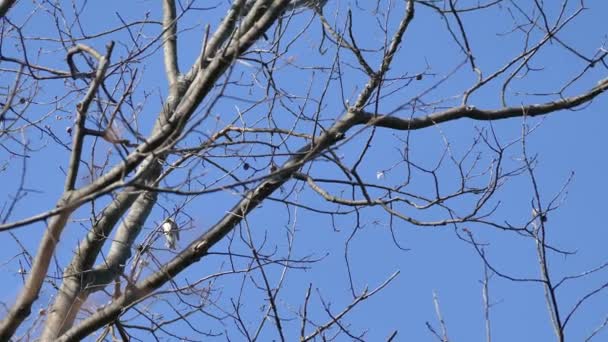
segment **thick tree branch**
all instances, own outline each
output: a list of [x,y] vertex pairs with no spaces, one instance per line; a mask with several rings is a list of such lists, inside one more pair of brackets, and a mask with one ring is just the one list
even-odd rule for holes
[[[205,233],[195,240],[183,251],[166,264],[162,266],[160,270],[136,285],[127,287],[124,294],[95,314],[61,336],[58,341],[71,341],[81,339],[100,327],[118,318],[124,309],[144,299],[183,270],[206,255],[209,249],[224,237],[254,209],[264,200],[291,178],[294,173],[305,163],[315,158],[328,148],[344,138],[345,133],[352,127],[357,124],[357,116],[349,110],[318,138],[298,150],[274,175],[249,192],[217,223]],[[369,99],[380,84],[381,79],[387,71],[409,23],[413,18],[413,1],[409,0],[403,19],[386,53],[378,73],[371,76],[366,86],[359,96],[356,107],[362,107]],[[286,5],[286,1],[275,1],[264,15],[255,25],[256,29],[246,33],[227,50],[226,57],[239,55],[249,46],[254,39],[258,38],[278,16]],[[186,93],[184,101],[195,101],[197,95],[192,93],[193,89],[200,90],[207,83],[204,78],[199,75],[193,82],[190,90]],[[210,70],[224,71],[220,62],[229,58],[216,59],[208,66]]]
[[107,47],[107,55],[99,58],[99,64],[96,75],[84,99],[78,106],[78,132],[74,138],[74,146],[72,151],[66,183],[65,191],[57,206],[67,208],[51,219],[43,236],[26,282],[16,301],[0,324],[0,340],[8,340],[31,311],[31,306],[37,298],[47,273],[48,268],[61,234],[71,214],[76,208],[70,204],[78,169],[82,147],[82,142],[84,135],[84,116],[98,89],[105,75],[114,44],[112,41]]
[[[80,305],[87,297],[87,291],[83,288],[92,284],[104,284],[116,278],[122,270],[121,266],[130,255],[130,247],[150,212],[156,200],[157,194],[146,192],[134,203],[130,213],[119,230],[117,237],[120,241],[114,243],[107,260],[107,265],[97,269],[85,278],[90,280],[83,283],[74,281],[66,284],[66,294],[54,303],[52,316],[57,319],[48,321],[44,335],[50,339],[54,338],[71,326]],[[241,40],[237,40],[227,47],[226,52],[205,69],[198,69],[197,77],[188,88],[185,94],[178,92],[174,86],[170,92],[175,95],[160,115],[152,135],[178,137],[189,117],[211,88],[215,81],[232,62],[236,56],[247,50],[252,43],[266,30],[279,15],[286,2],[277,1],[265,14],[265,18],[256,18],[257,23],[250,25],[256,29],[247,31],[248,35]],[[128,158],[124,166],[127,170],[138,163],[136,154],[131,153]],[[94,255],[87,256],[89,261],[94,260],[100,249],[95,248],[89,251]],[[175,139],[166,139],[164,145],[170,145]],[[157,156],[162,160],[163,151],[157,151]],[[74,300],[79,303],[76,307],[69,307]],[[104,176],[106,177],[119,170],[116,168]],[[167,68],[170,74],[172,69],[170,64]],[[132,165],[128,159],[133,158]],[[112,229],[109,225],[105,230]],[[78,264],[79,260],[72,260]],[[81,272],[85,270],[79,267]]]
[[358,120],[358,124],[363,124],[400,130],[412,130],[421,129],[441,123],[455,120],[463,118],[486,121],[504,119],[525,116],[536,116],[549,114],[560,110],[571,109],[586,103],[608,90],[608,79],[604,79],[596,86],[586,93],[576,96],[564,98],[560,100],[539,104],[535,104],[518,107],[510,107],[492,110],[485,110],[470,106],[462,106],[420,117],[406,119],[387,115],[377,115],[373,113],[363,111],[357,112]]
[[354,111],[357,112],[362,110],[372,96],[373,92],[380,86],[384,77],[390,66],[397,51],[401,44],[406,31],[414,17],[414,0],[408,0],[405,10],[405,13],[396,32],[393,37],[390,44],[385,52],[379,69],[375,74],[371,75],[369,80],[362,92],[360,93],[354,106]]
[[[38,297],[41,288],[46,276],[48,268],[53,256],[56,246],[59,241],[60,235],[74,209],[69,210],[67,209],[50,219],[43,236],[27,279],[15,302],[0,324],[0,341],[8,341],[13,335],[22,322],[28,317],[31,312],[31,306]],[[59,205],[65,204],[70,199],[64,199],[59,201]]]
[[[138,195],[134,188],[127,188],[103,211],[102,219],[93,228],[79,247],[70,265],[64,273],[64,280],[49,312],[41,340],[52,340],[72,326],[74,320],[81,306],[92,292],[100,290],[122,273],[127,260],[130,256],[131,247],[135,238],[139,233],[152,208],[156,202],[157,193],[144,192]],[[105,263],[94,269],[92,267],[103,245],[119,218],[123,215],[127,208],[130,208],[129,214],[121,223]]]
[[[522,11],[523,23],[512,17],[526,39],[521,54],[484,80],[475,64],[485,55],[472,56],[465,30],[465,13],[451,0],[449,15],[454,15],[465,42],[447,25],[453,39],[461,46],[479,79],[471,89],[462,91],[462,103],[451,109],[438,86],[455,76],[465,62],[421,92],[413,115],[402,114],[407,104],[394,104],[412,83],[424,84],[437,68],[431,58],[423,72],[413,72],[411,64],[396,65],[414,17],[414,7],[429,3],[406,0],[395,6],[342,13],[342,4],[336,5],[336,23],[343,22],[346,32],[334,31],[321,12],[327,0],[230,0],[228,11],[215,31],[206,24],[197,60],[180,74],[177,43],[179,27],[191,27],[191,12],[216,14],[220,7],[185,4],[176,10],[176,0],[163,0],[163,21],[144,21],[138,34],[127,25],[90,35],[57,24],[59,37],[37,37],[5,17],[7,43],[21,44],[23,63],[0,58],[28,70],[21,86],[6,94],[7,102],[0,116],[38,130],[71,152],[63,193],[56,207],[28,219],[0,226],[1,231],[43,220],[46,228],[35,260],[23,246],[18,247],[32,264],[17,270],[28,278],[16,303],[0,326],[0,340],[17,338],[14,332],[36,334],[44,341],[78,341],[105,328],[102,338],[115,334],[115,325],[123,338],[137,338],[140,329],[158,339],[165,335],[177,340],[182,336],[166,327],[175,323],[190,324],[188,315],[206,315],[206,307],[222,310],[221,325],[232,319],[246,339],[255,340],[273,316],[281,338],[288,341],[292,328],[285,325],[276,291],[271,287],[274,270],[262,271],[263,285],[254,274],[246,274],[242,280],[266,291],[267,298],[253,298],[270,302],[255,335],[245,322],[250,291],[244,285],[226,312],[223,297],[209,295],[215,286],[206,274],[194,282],[183,275],[205,256],[205,268],[212,267],[216,257],[228,259],[233,273],[241,273],[242,262],[249,263],[242,274],[263,266],[282,263],[283,245],[271,251],[277,232],[249,231],[248,215],[268,201],[284,205],[295,235],[299,207],[327,215],[336,231],[347,221],[356,227],[345,244],[346,268],[354,303],[337,316],[321,298],[330,320],[320,326],[307,316],[310,287],[305,302],[300,338],[316,339],[330,334],[329,327],[358,340],[343,320],[351,308],[371,294],[366,290],[356,294],[357,277],[349,263],[349,244],[360,227],[385,223],[359,211],[363,206],[386,219],[396,245],[401,248],[393,231],[399,219],[418,226],[453,225],[457,232],[462,221],[491,225],[526,235],[529,223],[524,228],[494,223],[499,213],[488,200],[504,181],[518,173],[512,163],[502,166],[504,147],[494,131],[480,130],[464,156],[447,140],[437,163],[412,151],[409,139],[398,133],[394,154],[379,146],[381,127],[408,132],[463,118],[484,121],[549,114],[564,109],[577,110],[608,90],[608,78],[572,97],[543,97],[544,103],[489,109],[469,107],[468,96],[498,77],[507,77],[502,90],[514,76],[539,71],[530,63],[560,29],[550,30],[547,18],[529,16],[515,4],[504,4]],[[78,45],[68,51],[69,79],[62,77],[64,89],[50,91],[56,102],[44,103],[44,97],[27,94],[30,83],[48,92],[53,82],[33,73],[46,70],[28,62],[36,46],[32,39],[39,40],[44,48],[86,41],[108,35],[131,38],[131,43],[121,43],[123,56],[101,75],[77,70],[74,56],[83,52],[93,64],[105,58],[87,45]],[[151,213],[171,208],[190,220],[182,227],[190,238],[177,253],[156,253],[157,231],[151,232],[133,257],[135,243]],[[143,90],[133,91],[140,64],[149,67],[158,46],[163,48],[164,70],[169,86],[160,112],[144,113],[155,84],[142,84]],[[58,273],[67,252],[72,259],[51,297],[52,304],[36,318],[25,320],[50,281],[50,260],[58,260]],[[320,52],[336,51],[333,61],[316,56],[297,57],[318,14],[324,27]],[[236,194],[231,205],[220,210],[217,222],[201,221],[195,203],[215,203],[219,192]],[[69,253],[57,244],[68,222],[89,228]],[[563,90],[606,67],[604,56],[584,59],[582,71],[563,86]],[[114,285],[111,302],[90,309],[88,298],[98,290],[109,294],[112,281]],[[53,107],[47,117],[32,124],[26,109],[29,103],[40,108]],[[316,13],[301,31],[297,30],[304,5]],[[52,14],[57,22],[81,21],[80,14]],[[359,35],[369,22],[376,19],[375,36]],[[90,225],[70,217],[91,209]],[[191,324],[190,329],[202,335],[220,333],[212,324],[206,332]],[[70,139],[55,133],[68,118]],[[315,193],[325,200],[329,209],[314,208]],[[273,42],[259,40],[269,28],[276,29]],[[311,75],[308,88],[289,77]],[[332,100],[345,98],[344,109],[330,110]],[[72,129],[73,112],[63,106],[80,100]],[[535,30],[546,31],[547,36],[534,46]],[[405,58],[418,58],[422,52],[408,47]],[[142,307],[157,304],[163,319]],[[239,254],[242,243],[253,249],[252,256]],[[150,40],[150,24],[163,26]],[[441,50],[440,54],[458,52],[458,46]],[[151,133],[140,131],[151,123],[157,113]],[[365,181],[368,176],[376,170],[378,181]],[[89,167],[89,178],[81,182],[84,167]],[[392,103],[400,109],[379,113]],[[572,18],[559,19],[556,25],[562,27]],[[132,263],[132,275],[125,275],[125,266]],[[331,169],[324,179],[313,174]],[[117,140],[104,140],[115,129]],[[370,20],[359,20],[359,13],[368,13]],[[443,181],[446,170],[456,176]],[[435,218],[436,212],[445,212],[448,217]],[[334,46],[324,49],[327,37]],[[247,242],[239,232],[250,233]],[[358,148],[358,157],[347,154]],[[10,126],[7,135],[18,134]],[[545,6],[536,5],[542,16]],[[353,214],[344,220],[336,215]],[[90,162],[84,160],[90,147]],[[480,3],[475,9],[492,6]],[[120,134],[125,127],[130,137]]]
[[72,54],[77,52],[86,51],[93,55],[97,59],[99,64],[94,78],[84,98],[77,106],[77,112],[74,132],[73,135],[72,151],[66,179],[65,190],[66,192],[74,189],[76,180],[78,173],[84,139],[86,132],[85,123],[86,125],[86,115],[93,100],[105,76],[109,63],[114,45],[114,41],[107,45],[106,55],[102,56],[94,50],[83,45],[79,45],[70,50]]
[[174,0],[163,0],[163,18],[164,62],[169,86],[170,96],[175,99],[178,97],[178,85],[177,85],[179,74],[177,46],[177,31],[176,8]]
[[246,193],[242,199],[217,223],[201,236],[193,241],[187,248],[167,263],[158,271],[137,285],[127,287],[124,294],[112,303],[61,336],[58,341],[75,341],[83,338],[99,327],[115,319],[128,307],[146,298],[154,291],[192,264],[196,262],[206,255],[209,249],[224,237],[254,209],[277,189],[290,179],[291,175],[295,172],[306,162],[316,157],[320,153],[343,138],[345,132],[353,126],[355,117],[351,113],[347,113],[312,144],[308,144],[302,148],[276,172],[275,176],[263,182],[254,189]]
[[16,3],[16,0],[1,0],[0,3],[0,18],[4,17],[8,12],[12,6]]

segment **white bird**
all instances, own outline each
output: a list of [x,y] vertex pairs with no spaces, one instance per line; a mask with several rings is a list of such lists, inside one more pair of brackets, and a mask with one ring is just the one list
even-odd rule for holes
[[537,209],[533,207],[532,210],[532,218],[535,219],[539,216],[539,213]]
[[547,220],[547,216],[543,212],[539,212],[536,208],[533,207],[532,210],[532,215],[533,219],[540,218],[541,223],[542,222],[546,222]]
[[169,248],[174,250],[179,239],[179,230],[177,225],[171,218],[167,218],[162,224],[161,226],[166,240],[165,245]]

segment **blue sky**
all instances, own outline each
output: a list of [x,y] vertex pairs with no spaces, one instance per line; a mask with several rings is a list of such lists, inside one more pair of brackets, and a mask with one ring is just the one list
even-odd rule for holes
[[[376,208],[361,209],[358,228],[353,215],[329,217],[268,200],[246,220],[256,242],[266,241],[264,251],[286,256],[288,235],[294,234],[292,257],[318,259],[308,270],[289,269],[279,296],[279,310],[292,320],[285,321],[286,331],[297,337],[300,323],[296,316],[310,283],[313,290],[309,307],[311,317],[317,324],[328,320],[319,298],[331,303],[334,315],[352,301],[345,259],[345,243],[350,239],[347,253],[355,292],[376,287],[398,270],[399,275],[381,292],[362,303],[344,320],[359,334],[367,330],[364,340],[382,340],[398,329],[398,341],[433,341],[425,322],[439,329],[433,302],[433,291],[437,294],[451,341],[478,341],[485,337],[482,296],[483,263],[472,246],[457,237],[466,226],[483,243],[493,266],[512,277],[539,278],[534,240],[479,224],[425,228],[394,220],[391,233],[388,214]],[[491,123],[461,120],[410,133],[378,129],[360,172],[364,179],[388,185],[400,184],[407,173],[402,164],[385,173],[384,179],[376,179],[377,172],[389,169],[399,161],[407,137],[412,160],[430,168],[439,160],[447,140],[455,156],[464,155],[478,130],[495,130],[502,144],[520,139],[524,125],[538,128],[528,137],[527,154],[538,156],[535,172],[544,202],[558,193],[573,171],[574,175],[560,208],[549,214],[548,235],[552,245],[577,253],[566,257],[551,252],[549,262],[554,279],[587,271],[604,263],[608,258],[604,244],[608,236],[603,218],[608,166],[603,154],[608,96],[604,95],[578,111],[556,113],[545,118],[504,120]],[[387,112],[404,103],[451,72],[464,58],[437,15],[417,4],[416,16],[388,76],[426,74],[422,80],[395,92],[380,103],[379,112]],[[554,339],[541,285],[536,283],[512,282],[494,275],[490,280],[492,332],[495,341],[543,341]],[[507,4],[481,12],[461,15],[478,65],[486,76],[519,53],[523,35],[509,32],[514,25]],[[63,171],[68,161],[68,151],[52,142],[50,137],[31,131],[32,142],[43,148],[28,161],[27,187],[41,192],[31,192],[9,219],[14,220],[52,208],[63,187]],[[507,102],[511,106],[555,100],[556,96],[531,96],[524,93],[551,93],[586,67],[584,63],[556,43],[551,43],[530,62],[535,69],[523,78],[515,78],[507,90]],[[331,66],[336,50],[325,41],[329,53],[319,54],[320,25],[316,17],[278,64],[276,76],[283,91],[302,96],[310,85],[312,94],[319,96],[328,77],[327,73],[295,69],[288,64]],[[265,306],[263,295],[250,280],[261,281],[259,272],[221,277],[212,285],[216,305],[208,309],[216,315],[229,306],[244,285],[243,311],[251,328],[257,326]],[[587,9],[558,35],[586,56],[593,56],[607,40],[604,19],[608,4],[604,0],[587,1]],[[141,83],[133,98],[143,104],[138,123],[147,132],[166,92],[161,51],[155,46],[140,67]],[[152,1],[90,2],[82,17],[89,34],[120,24],[116,11],[126,20],[141,19],[147,9],[154,20],[160,19],[160,6]],[[525,173],[504,185],[490,203],[499,207],[492,216],[493,221],[520,224],[529,220],[533,195],[530,179]],[[238,200],[238,194],[228,191],[193,198],[180,222],[192,220],[182,236],[181,246],[211,226]],[[333,80],[322,105],[322,125],[329,126],[348,98],[352,105],[366,77],[349,67],[356,59],[342,51],[344,91]],[[180,64],[185,70],[199,52],[204,24],[214,24],[227,5],[220,1],[217,10],[188,12],[180,26]],[[607,318],[606,294],[601,292],[583,305],[565,330],[569,340],[583,340]],[[0,260],[7,261],[0,268],[6,279],[0,286],[2,300],[10,303],[22,281],[13,256],[19,251],[11,238],[3,232]],[[557,293],[562,316],[571,310],[578,299],[607,281],[606,271],[566,283]],[[459,105],[461,92],[476,80],[467,64],[423,100],[430,102],[455,97],[440,106]],[[354,9],[354,29],[360,47],[379,48],[383,38],[373,17]],[[226,257],[219,254],[208,257],[180,275],[178,285],[230,267]],[[64,268],[75,245],[89,226],[82,220],[68,225],[58,249],[57,262]],[[11,14],[11,20],[25,24],[28,33],[52,32],[52,21],[23,19],[33,6],[22,1]],[[220,335],[217,340],[242,339],[233,324],[225,324],[199,314],[193,322]],[[211,113],[220,122],[229,122],[248,106],[246,101],[225,97]],[[470,104],[480,108],[500,108],[500,80],[471,97]],[[351,166],[372,130],[364,128],[336,151]],[[290,199],[319,208],[336,209],[294,180],[285,186],[285,194],[292,188],[298,189]],[[599,65],[565,91],[566,97],[587,90],[606,77],[606,68]],[[164,196],[143,229],[149,235],[167,214],[168,209],[185,199],[178,196]],[[65,69],[59,44],[39,42],[42,52],[36,63]],[[44,224],[38,223],[12,231],[33,254]],[[211,252],[248,251],[238,240],[248,231],[244,225]],[[3,199],[14,192],[21,165],[12,165],[1,175]],[[68,112],[43,119],[66,144],[71,140],[63,133],[71,118]],[[330,1],[324,12],[331,23],[344,24],[344,11],[351,3]],[[316,177],[337,177],[341,174],[329,163],[314,162],[309,172]],[[430,178],[418,173],[407,190],[427,195],[433,185]],[[308,12],[295,17],[285,36],[294,38],[312,19]],[[459,175],[448,166],[440,171],[444,191],[456,188]],[[516,167],[523,152],[519,143],[506,151],[504,168]],[[244,80],[254,79],[256,70],[242,60],[232,74]],[[46,100],[65,92],[62,80],[41,90]],[[263,90],[253,86],[249,89],[229,88],[239,97],[259,98]],[[419,212],[403,210],[422,219],[445,219],[445,211]],[[119,42],[115,56],[120,57],[130,43],[124,31],[112,36]],[[289,128],[295,119],[279,108],[273,115],[279,123]],[[275,264],[266,268],[272,283],[278,283],[283,268]],[[36,305],[36,309],[48,306],[53,290],[49,286]],[[265,117],[262,106],[252,111],[248,124]],[[547,3],[547,16],[554,21],[560,6]],[[166,304],[156,303],[153,308],[167,317],[173,317]],[[466,199],[452,204],[463,213],[472,203]],[[43,116],[47,108],[42,104],[32,107],[34,117]],[[88,41],[101,52],[109,38]],[[268,322],[261,339],[277,338]],[[401,10],[392,12],[389,27],[395,29]],[[492,156],[485,149],[477,149],[485,166]],[[158,34],[160,27],[152,24],[145,29],[145,35]],[[108,301],[102,294],[90,298],[91,305]],[[293,101],[310,114],[313,104]],[[168,251],[158,251],[159,262],[172,257]],[[75,219],[85,219],[89,212],[86,208],[76,213]],[[178,324],[167,328],[176,334],[187,326]],[[202,164],[212,179],[219,171]],[[200,130],[212,131],[216,122],[207,122]],[[15,48],[7,45],[2,53],[17,54]],[[236,259],[234,264],[243,268],[249,261]],[[265,159],[250,161],[255,166],[263,167]],[[289,141],[290,149],[299,146],[301,142]],[[569,5],[566,13],[572,13],[577,4]],[[594,340],[608,339],[607,331]],[[101,198],[96,205],[100,207],[109,199]],[[477,1],[460,2],[464,8]],[[379,59],[369,53],[375,67]],[[410,116],[411,110],[394,114]],[[543,38],[537,31],[532,40]],[[225,165],[239,165],[233,159]],[[399,249],[393,240],[397,241],[406,251]]]

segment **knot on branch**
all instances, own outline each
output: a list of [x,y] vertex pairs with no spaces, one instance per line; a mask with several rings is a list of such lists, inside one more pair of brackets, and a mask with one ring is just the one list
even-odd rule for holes
[[334,140],[337,141],[343,140],[345,137],[345,133],[341,132],[336,132],[334,135]]

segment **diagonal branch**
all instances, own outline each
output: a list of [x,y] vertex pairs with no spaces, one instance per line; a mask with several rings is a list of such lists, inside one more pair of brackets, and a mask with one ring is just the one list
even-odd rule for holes
[[88,52],[98,59],[99,65],[97,69],[96,74],[83,100],[77,106],[77,113],[73,138],[73,146],[69,164],[65,187],[64,191],[70,191],[74,189],[80,163],[82,148],[86,131],[85,125],[86,121],[86,115],[91,103],[103,81],[107,70],[114,45],[112,41],[107,47],[107,51],[106,56],[102,56],[92,49],[88,48],[83,45],[78,45],[70,50],[71,55],[75,53],[84,51]]
[[[312,160],[339,141],[343,139],[347,131],[358,123],[358,116],[351,111],[347,111],[328,129],[316,139],[301,148],[278,170],[254,189],[247,192],[239,202],[219,221],[206,232],[196,239],[184,250],[163,266],[156,272],[138,284],[128,286],[124,294],[98,312],[63,334],[57,341],[69,341],[81,339],[100,327],[115,320],[129,307],[145,299],[155,291],[182,271],[205,256],[210,248],[220,241],[254,209],[285,183],[307,162]],[[252,30],[244,34],[227,48],[223,58],[216,58],[207,66],[210,71],[222,72],[225,68],[220,63],[229,59],[230,56],[237,56],[248,48],[251,44],[276,19],[286,5],[287,1],[274,1],[266,13],[261,17]],[[371,76],[358,98],[355,108],[361,108],[370,98],[381,83],[381,79],[388,70],[405,32],[413,17],[413,0],[409,0],[405,15],[386,52],[379,71]],[[206,78],[199,74],[186,94],[184,102],[192,101],[198,95],[192,94],[195,90],[202,91],[199,87],[206,83]]]
[[535,104],[518,107],[509,107],[492,110],[487,110],[479,109],[473,106],[462,106],[420,117],[410,118],[401,118],[389,115],[377,115],[373,113],[362,111],[357,112],[358,120],[358,124],[363,124],[400,130],[414,130],[429,127],[441,123],[466,118],[484,121],[497,120],[525,116],[536,116],[549,114],[561,110],[572,109],[576,107],[589,102],[599,95],[608,90],[608,78],[600,81],[597,86],[583,94],[541,104]]
[[308,341],[312,340],[316,337],[321,334],[326,330],[336,324],[347,314],[353,309],[361,302],[369,298],[377,293],[383,289],[387,286],[401,273],[397,271],[381,284],[374,289],[370,291],[366,289],[359,295],[347,306],[339,313],[336,315],[332,315],[330,321],[316,328],[314,332],[307,336],[301,339],[301,341]]
[[66,189],[57,206],[67,208],[51,219],[44,234],[27,279],[16,301],[0,324],[0,341],[8,340],[20,325],[30,313],[32,304],[37,298],[47,273],[48,268],[61,234],[71,214],[77,208],[70,204],[74,185],[78,170],[82,145],[84,122],[84,116],[104,76],[108,66],[114,43],[107,45],[107,55],[99,58],[99,64],[96,76],[83,100],[78,106],[80,131],[75,138],[68,174],[66,178]]
[[8,12],[12,6],[16,3],[16,0],[1,0],[0,3],[0,18],[4,17]]

